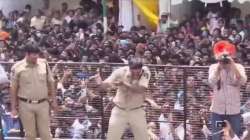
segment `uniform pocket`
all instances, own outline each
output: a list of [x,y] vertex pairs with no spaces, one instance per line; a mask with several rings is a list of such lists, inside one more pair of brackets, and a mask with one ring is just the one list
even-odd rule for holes
[[31,78],[30,77],[31,75],[29,71],[24,71],[20,73],[20,79],[19,77],[20,83],[25,84],[31,84],[32,82]]

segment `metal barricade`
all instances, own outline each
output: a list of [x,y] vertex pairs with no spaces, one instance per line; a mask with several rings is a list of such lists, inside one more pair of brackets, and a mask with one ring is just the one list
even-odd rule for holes
[[[207,139],[201,130],[205,121],[208,128],[210,125],[210,116],[209,107],[211,103],[211,89],[209,88],[207,79],[208,75],[208,67],[171,66],[159,65],[148,65],[151,71],[152,75],[149,88],[147,94],[154,99],[157,104],[163,107],[161,110],[152,108],[149,104],[145,103],[146,114],[148,125],[154,129],[154,133],[160,137],[162,127],[172,126],[176,132],[171,132],[174,138],[184,137],[187,139],[200,140]],[[96,87],[93,81],[89,79],[92,76],[99,72],[104,79],[108,77],[113,70],[124,65],[120,64],[94,63],[50,63],[51,68],[53,71],[56,80],[60,80],[63,75],[68,76],[68,80],[62,85],[59,85],[57,92],[58,103],[62,109],[59,113],[52,113],[51,126],[51,130],[54,137],[65,138],[71,138],[76,137],[77,130],[74,126],[80,125],[83,126],[80,134],[83,139],[104,139],[106,135],[108,122],[112,107],[111,101],[110,97],[115,94],[114,89],[106,92],[96,90]],[[242,86],[242,105],[246,102],[249,97],[250,87],[248,82],[247,86]],[[11,65],[11,63],[1,63],[9,73]],[[127,138],[132,137],[131,131],[127,130],[124,134],[123,138]],[[247,75],[250,76],[250,69],[246,68]],[[177,133],[181,130],[184,130],[184,135]],[[171,112],[172,119],[166,119]],[[83,90],[88,86],[88,91]],[[8,93],[6,93],[6,99],[8,99]]]

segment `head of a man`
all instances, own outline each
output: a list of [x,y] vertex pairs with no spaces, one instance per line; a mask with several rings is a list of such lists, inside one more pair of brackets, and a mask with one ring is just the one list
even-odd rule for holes
[[168,19],[169,13],[165,12],[164,11],[161,15],[161,21],[162,23],[166,23],[166,22]]
[[25,48],[26,58],[27,62],[31,64],[36,64],[37,62],[37,60],[39,56],[40,50],[38,46],[38,44],[34,43],[30,43],[26,44]]
[[61,8],[63,12],[68,10],[68,3],[64,2],[61,4]]
[[32,6],[30,4],[26,4],[28,5],[25,5],[25,9],[23,9],[27,12],[31,12]]
[[227,41],[222,41],[224,40],[216,42],[213,49],[215,57],[218,62],[224,66],[226,66],[231,63],[231,59],[235,58],[236,53],[236,49],[235,45]]
[[142,58],[136,57],[132,57],[129,61],[129,63],[128,63],[132,78],[139,78],[142,72],[143,62]]
[[43,13],[43,12],[40,8],[38,11],[37,9],[36,17],[38,18],[42,17]]

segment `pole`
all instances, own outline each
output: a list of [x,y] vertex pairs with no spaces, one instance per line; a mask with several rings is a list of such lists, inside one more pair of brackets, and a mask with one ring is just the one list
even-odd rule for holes
[[2,122],[3,122],[2,118],[4,114],[4,109],[1,107],[2,103],[2,97],[3,97],[1,93],[0,94],[0,140],[4,140],[4,135],[3,126]]
[[2,114],[0,112],[0,140],[4,140],[3,130],[2,123],[2,117],[1,119]]
[[103,24],[104,30],[104,34],[106,34],[108,30],[108,26],[107,15],[107,4],[106,0],[102,0],[103,14]]
[[[105,122],[104,121],[105,117],[104,114],[105,116],[104,112],[105,114],[104,109],[104,108],[103,94],[105,94],[101,91],[99,91],[101,96],[101,119],[102,123],[101,127],[102,125],[101,130],[101,138],[104,139],[105,139],[105,130],[104,132],[105,128]],[[99,70],[102,80],[103,78],[103,73],[102,69],[103,71],[103,66],[101,65],[99,65],[99,69],[101,70]]]
[[187,107],[187,70],[186,69],[188,68],[184,67],[183,70],[183,82],[184,94],[184,98],[183,96],[184,100],[184,140],[187,140],[187,110],[188,112]]
[[20,116],[18,119],[20,126],[20,135],[22,138],[26,135],[25,134],[22,122],[21,121]]
[[172,0],[169,0],[169,6],[168,11],[169,9],[168,13],[169,11],[168,22],[167,24],[169,24],[166,26],[170,27],[170,21],[169,23],[170,19],[171,14],[172,16],[171,10]]

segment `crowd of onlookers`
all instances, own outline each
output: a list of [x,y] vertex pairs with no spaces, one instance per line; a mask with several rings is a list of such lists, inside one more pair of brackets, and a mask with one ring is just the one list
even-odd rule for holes
[[[54,137],[91,138],[102,138],[102,129],[105,133],[107,129],[108,120],[112,106],[111,102],[114,92],[112,89],[107,93],[96,90],[95,84],[92,84],[92,77],[97,71],[101,71],[103,77],[107,77],[114,68],[115,65],[101,65],[103,69],[98,69],[99,65],[83,65],[79,63],[63,64],[65,62],[101,62],[126,63],[129,58],[133,56],[143,57],[146,64],[159,64],[166,65],[166,67],[150,67],[153,74],[150,84],[150,88],[148,92],[161,108],[150,107],[150,103],[145,103],[145,108],[147,111],[147,115],[149,135],[154,139],[160,138],[164,140],[182,139],[184,135],[184,120],[186,120],[188,139],[204,139],[209,138],[210,133],[209,126],[209,108],[213,94],[207,84],[207,68],[190,68],[188,72],[186,94],[183,85],[183,78],[184,72],[182,68],[175,68],[171,65],[206,66],[214,62],[212,51],[212,45],[217,41],[223,39],[231,41],[237,48],[237,61],[247,66],[250,62],[250,48],[249,44],[250,38],[250,16],[246,16],[243,20],[240,15],[241,13],[240,9],[232,8],[227,12],[231,14],[223,14],[224,10],[209,9],[205,12],[196,12],[191,16],[181,21],[175,21],[169,13],[161,13],[157,32],[153,32],[144,26],[133,26],[130,31],[123,31],[123,25],[117,25],[114,16],[111,12],[108,16],[108,29],[107,33],[103,33],[104,29],[102,25],[101,6],[89,0],[85,0],[77,9],[68,9],[67,3],[63,3],[61,9],[56,11],[44,10],[39,10],[34,14],[30,5],[26,5],[23,11],[14,11],[5,16],[0,10],[0,60],[7,62],[14,62],[23,58],[24,54],[23,49],[24,44],[28,41],[39,42],[41,51],[41,56],[52,62],[60,62],[51,65],[57,84],[57,98],[60,108],[59,112],[52,112],[52,130]],[[20,128],[19,119],[10,119],[10,112],[8,100],[8,96],[5,96],[1,106],[5,131],[5,136],[17,132]],[[249,82],[244,89],[242,101],[242,113],[250,111],[250,100],[248,100],[250,89]],[[2,90],[2,95],[8,95],[8,90]],[[128,128],[124,137],[130,136],[130,132]],[[184,113],[184,104],[186,106],[187,114]]]

